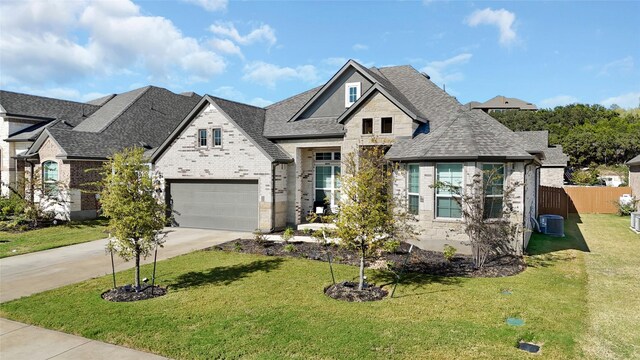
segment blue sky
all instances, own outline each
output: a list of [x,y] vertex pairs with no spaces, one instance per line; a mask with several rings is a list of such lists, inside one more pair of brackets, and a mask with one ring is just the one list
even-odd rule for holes
[[135,1],[126,0],[84,1],[2,0],[0,7],[0,88],[7,90],[82,101],[151,84],[167,88],[175,92],[193,91],[263,106],[325,83],[350,57],[368,66],[410,65],[429,74],[434,82],[465,103],[473,100],[484,101],[496,95],[516,97],[547,107],[577,102],[638,107],[640,98],[640,1],[532,2],[384,1],[373,2],[247,1],[207,0]]

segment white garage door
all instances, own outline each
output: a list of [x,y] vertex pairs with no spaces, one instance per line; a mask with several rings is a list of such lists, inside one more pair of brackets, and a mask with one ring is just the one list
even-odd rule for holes
[[181,227],[206,228],[215,229],[252,231],[258,228],[258,181],[215,181],[197,182],[168,180],[168,191],[169,205],[173,212],[174,224]]

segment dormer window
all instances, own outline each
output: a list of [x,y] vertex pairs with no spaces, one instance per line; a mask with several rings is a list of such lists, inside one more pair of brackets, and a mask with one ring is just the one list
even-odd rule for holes
[[353,83],[347,83],[345,86],[345,107],[349,107],[358,100],[361,94],[361,83],[359,82],[355,82]]

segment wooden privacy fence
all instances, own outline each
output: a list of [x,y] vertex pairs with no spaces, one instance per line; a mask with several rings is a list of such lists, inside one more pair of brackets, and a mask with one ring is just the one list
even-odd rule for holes
[[553,214],[562,216],[566,219],[569,213],[588,213],[611,214],[618,212],[615,204],[623,194],[631,194],[631,187],[603,187],[581,186],[567,186],[560,188],[540,186],[538,197],[538,210],[539,214]]
[[631,187],[601,187],[579,186],[566,186],[564,188],[569,198],[569,213],[589,213],[612,214],[617,212],[617,208],[615,204],[623,194],[631,194]]
[[539,214],[553,214],[562,216],[566,219],[568,216],[568,196],[563,188],[540,186],[538,196],[538,210]]

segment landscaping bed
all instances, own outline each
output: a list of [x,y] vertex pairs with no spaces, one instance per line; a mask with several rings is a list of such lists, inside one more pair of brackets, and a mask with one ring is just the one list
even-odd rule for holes
[[[406,264],[404,271],[442,276],[465,277],[501,277],[515,275],[527,268],[522,258],[513,256],[504,256],[487,262],[482,269],[475,269],[471,256],[467,255],[455,255],[451,261],[446,260],[441,252],[431,251],[420,249],[415,246]],[[330,254],[334,263],[359,266],[359,257],[354,251],[332,244],[327,245],[308,242],[289,242],[289,243],[269,241],[259,244],[254,239],[238,239],[207,249],[214,250],[230,251],[271,256],[278,256],[302,258],[327,262]],[[407,256],[410,244],[402,242],[395,252],[381,252],[369,260],[367,266],[371,268],[384,269],[399,271]]]
[[168,289],[158,286],[148,286],[138,292],[130,285],[125,285],[107,291],[102,294],[102,298],[109,301],[116,302],[128,302],[135,301],[144,300],[166,295]]

